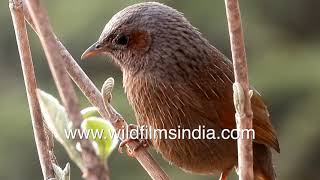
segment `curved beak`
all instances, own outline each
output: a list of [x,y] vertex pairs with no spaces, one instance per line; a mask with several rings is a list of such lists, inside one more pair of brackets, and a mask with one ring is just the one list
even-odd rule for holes
[[102,53],[103,52],[102,48],[97,48],[97,46],[98,42],[97,42],[92,45],[82,54],[81,59],[86,59],[92,57],[93,57]]

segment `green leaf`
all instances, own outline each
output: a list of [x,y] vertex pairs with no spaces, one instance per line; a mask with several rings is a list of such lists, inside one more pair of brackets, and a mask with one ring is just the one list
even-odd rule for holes
[[43,91],[38,89],[38,98],[40,103],[40,107],[44,118],[44,120],[48,128],[57,140],[60,144],[61,143],[66,150],[69,156],[77,165],[80,169],[84,169],[84,165],[80,152],[76,149],[76,145],[77,143],[74,139],[70,138],[67,138],[66,133],[71,131],[72,129],[72,123],[69,119],[64,107],[62,106],[56,98],[49,94]]
[[92,116],[84,120],[81,125],[82,129],[89,133],[89,139],[92,141],[95,148],[96,152],[100,157],[103,161],[105,161],[114,149],[118,143],[118,138],[115,134],[115,130],[111,123],[101,118]]
[[88,107],[82,110],[81,111],[81,112],[83,119],[90,118],[88,117],[95,116],[100,117],[100,115],[98,109],[99,108],[93,107]]
[[70,180],[70,165],[71,164],[67,163],[64,169],[62,171],[61,167],[60,167],[57,165],[53,163],[52,166],[53,164],[53,169],[56,177],[55,180]]

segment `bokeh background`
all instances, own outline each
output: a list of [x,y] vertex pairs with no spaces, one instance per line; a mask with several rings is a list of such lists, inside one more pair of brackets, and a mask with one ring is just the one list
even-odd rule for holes
[[[318,173],[320,169],[320,128],[319,124],[320,90],[320,15],[319,11],[320,1],[314,0],[271,0],[265,1],[248,0],[240,2],[246,40],[247,58],[249,62],[249,74],[251,83],[259,90],[268,104],[273,122],[278,132],[282,154],[274,154],[275,165],[279,180],[320,179]],[[7,2],[1,0],[0,5],[0,148],[0,179],[18,180],[23,179],[42,179],[41,172],[36,151],[26,96],[13,28]],[[89,1],[63,0],[43,1],[46,8],[55,32],[77,60],[84,50],[97,39],[102,29],[109,19],[119,10],[138,1],[93,0]],[[199,1],[192,0],[178,1],[162,1],[184,13],[194,26],[198,27],[205,37],[230,58],[230,50],[225,11],[224,2],[207,0]],[[126,119],[134,123],[134,117],[121,85],[121,73],[117,67],[107,61],[105,56],[85,61],[77,61],[99,88],[107,77],[112,76],[116,79],[117,88],[114,93],[113,104]],[[150,179],[145,172],[135,160],[124,155],[114,152],[109,160],[112,179],[130,179],[134,180]],[[53,94],[57,95],[45,58],[37,37],[33,32],[29,30],[32,51],[39,87]],[[201,180],[212,179],[212,177],[188,174],[162,160],[160,156],[153,152],[156,158],[172,179],[182,179],[187,180],[196,179]],[[59,162],[63,165],[69,161],[63,149],[56,142],[56,152]],[[72,179],[80,179],[80,173],[77,167],[72,163]],[[82,108],[90,105],[78,91]],[[237,179],[234,172],[232,179]]]

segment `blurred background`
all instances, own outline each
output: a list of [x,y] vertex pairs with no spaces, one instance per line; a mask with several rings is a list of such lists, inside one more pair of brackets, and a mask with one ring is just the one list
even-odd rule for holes
[[[275,0],[263,1],[247,0],[240,2],[241,6],[243,25],[245,34],[250,81],[261,93],[268,104],[272,119],[278,133],[281,149],[281,154],[274,153],[274,160],[279,180],[320,179],[318,173],[320,169],[320,130],[318,113],[320,105],[320,15],[319,11],[320,1],[314,0],[285,0],[279,1]],[[33,137],[32,128],[14,32],[7,1],[0,1],[0,116],[0,179],[18,180],[23,179],[42,179],[42,177]],[[113,95],[113,103],[116,108],[125,118],[133,123],[134,117],[122,88],[120,70],[103,57],[93,59],[86,61],[79,60],[83,51],[98,38],[103,27],[114,14],[123,8],[138,1],[127,1],[95,0],[87,1],[67,0],[69,1],[57,0],[53,1],[42,1],[47,9],[50,21],[57,35],[86,72],[99,88],[107,77],[114,76],[117,87]],[[224,2],[207,0],[199,1],[167,1],[162,2],[175,8],[184,13],[194,26],[198,27],[205,37],[214,45],[229,57],[231,57]],[[130,157],[114,152],[109,159],[109,163],[112,179],[130,179],[135,180],[150,179],[138,162]],[[52,94],[57,95],[38,37],[29,29],[29,34],[38,84],[40,88]],[[162,166],[172,179],[181,179],[188,180],[195,179],[202,180],[213,179],[212,177],[188,174],[164,161],[161,157],[151,150]],[[61,146],[56,142],[56,156],[63,167],[69,160]],[[72,179],[80,179],[81,174],[76,166],[72,164]],[[78,92],[82,107],[90,106],[85,98]],[[237,179],[234,172],[231,179]]]

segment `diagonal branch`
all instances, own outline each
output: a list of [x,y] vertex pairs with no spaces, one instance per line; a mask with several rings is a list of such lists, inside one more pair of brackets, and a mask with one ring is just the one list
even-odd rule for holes
[[[59,51],[64,61],[64,64],[70,76],[87,98],[91,104],[98,108],[101,115],[104,119],[110,120],[113,125],[117,130],[121,129],[125,129],[127,125],[126,121],[122,118],[119,118],[119,113],[117,113],[115,109],[110,105],[110,107],[113,111],[108,113],[104,107],[103,97],[100,92],[97,88],[81,68],[75,60],[55,35],[55,40],[59,47]],[[142,148],[140,148],[135,152],[134,156],[139,162],[151,177],[152,179],[161,180],[168,180],[169,178],[165,172],[161,168],[148,152]],[[38,29],[36,29],[28,11],[24,11],[25,17],[29,23],[39,36]],[[136,148],[138,145],[138,143],[134,141],[131,141],[127,144],[131,150]],[[119,132],[124,132],[123,130]]]
[[[49,66],[56,84],[59,93],[67,112],[70,119],[73,123],[74,128],[81,129],[81,124],[82,120],[79,107],[78,101],[71,81],[67,75],[63,58],[59,51],[59,45],[55,38],[50,25],[47,17],[38,0],[27,0],[26,4],[37,31],[48,61]],[[82,152],[82,156],[86,165],[86,169],[82,169],[85,178],[90,180],[109,179],[108,175],[107,170],[104,166],[100,161],[95,152],[89,140],[85,139],[78,139],[81,145]]]
[[[250,99],[251,93],[249,89],[248,72],[245,49],[242,27],[241,22],[241,18],[238,0],[225,0],[226,11],[228,23],[230,38],[231,47],[235,78],[235,82],[233,86],[234,94],[234,103],[236,111],[236,118],[237,128],[241,133],[243,129],[252,129],[252,120],[253,116]],[[239,180],[253,180],[253,158],[252,141],[252,137],[249,138],[251,139],[239,138],[237,142],[238,144],[238,158]]]
[[37,149],[41,167],[44,179],[49,179],[55,177],[53,170],[48,137],[45,130],[43,122],[39,104],[36,92],[37,86],[30,49],[25,20],[24,18],[22,2],[21,0],[9,0],[9,6],[15,31],[20,57],[24,80],[26,88],[27,95],[30,112],[31,115],[34,134]]

